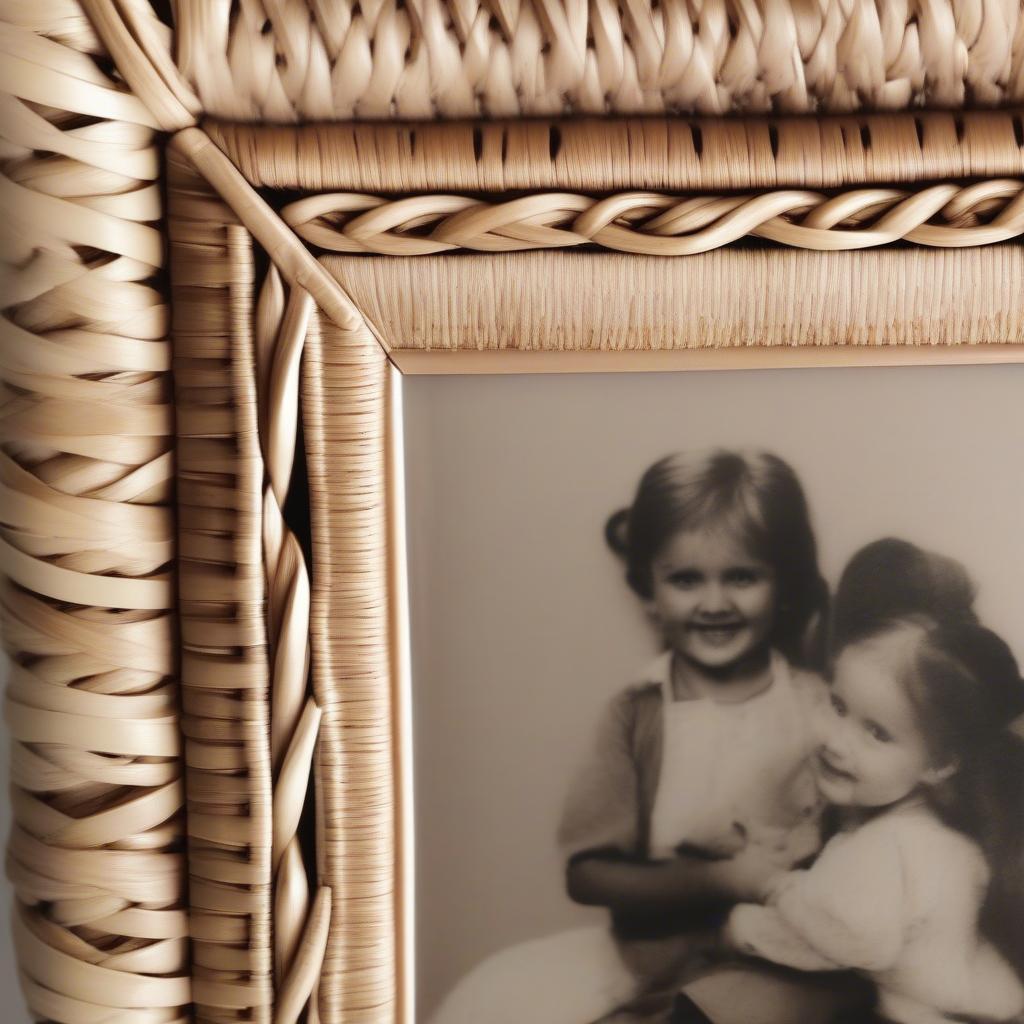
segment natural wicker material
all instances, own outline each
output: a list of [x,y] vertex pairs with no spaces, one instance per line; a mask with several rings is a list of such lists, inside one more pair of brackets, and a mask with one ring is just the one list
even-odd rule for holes
[[305,125],[293,129],[207,121],[203,129],[250,183],[258,187],[293,188],[314,192],[346,191],[395,194],[447,191],[499,193],[516,190],[620,191],[633,188],[667,191],[765,190],[790,187],[820,189],[952,179],[1020,176],[1024,169],[1024,111],[773,118],[672,118],[545,120],[424,124],[412,123]]
[[370,252],[397,255],[426,255],[463,249],[490,252],[596,245],[611,250],[650,255],[694,255],[750,237],[762,238],[793,247],[826,250],[858,249],[902,240],[931,247],[979,246],[1004,242],[1024,234],[1024,180],[992,179],[966,186],[950,183],[908,191],[880,188],[851,190],[832,196],[800,190],[782,190],[755,195],[682,197],[648,192],[628,192],[600,198],[568,193],[539,193],[492,203],[456,195],[428,195],[395,200],[353,193],[319,195],[290,204],[281,211],[282,218],[307,242],[328,252]]
[[[492,361],[496,371],[517,368],[534,371],[557,366],[556,354],[591,355],[580,367],[620,369],[660,368],[700,365],[701,356],[715,350],[725,357],[712,365],[744,365],[747,358],[785,365],[767,349],[790,349],[779,356],[814,363],[815,355],[794,346],[838,347],[837,359],[865,363],[891,356],[911,361],[930,357],[907,346],[949,346],[930,355],[933,359],[957,358],[955,349],[1024,344],[1024,246],[1008,245],[975,250],[886,250],[839,253],[721,249],[692,260],[550,251],[483,256],[392,258],[326,256],[324,265],[344,283],[400,368],[431,372],[459,372],[468,365],[486,373],[487,360],[504,353],[508,358]],[[633,353],[632,363],[610,357]]]
[[324,1021],[369,1024],[407,1020],[399,974],[410,968],[400,958],[400,872],[396,842],[398,830],[396,732],[393,692],[395,647],[393,625],[387,429],[391,396],[387,358],[366,328],[346,329],[324,320],[319,337],[311,337],[303,384],[314,564],[317,568],[311,617],[315,694],[324,714],[318,758],[321,810],[319,817],[319,878],[334,891],[334,916],[320,983],[320,1014]]
[[924,4],[893,3],[888,0],[822,0],[812,3],[625,0],[406,0],[277,2],[252,0],[236,5],[178,0],[178,63],[207,113],[234,120],[274,122],[363,119],[551,115],[569,112],[630,114],[691,111],[720,115],[735,110],[792,112],[1002,104],[1024,100],[1024,19],[1016,0],[945,0]]
[[[6,385],[0,478],[5,637],[15,663],[8,699],[16,787],[10,869],[20,900],[16,931],[26,996],[39,1017],[77,1024],[173,1024],[190,1012],[207,1021],[295,1020],[312,992],[311,1020],[387,1023],[408,1018],[401,835],[400,732],[396,725],[395,512],[388,469],[389,348],[397,361],[446,340],[463,349],[508,348],[524,307],[509,305],[508,267],[553,280],[552,253],[465,260],[317,260],[256,188],[374,194],[354,236],[361,247],[420,246],[424,227],[404,207],[382,236],[378,223],[409,191],[486,193],[450,220],[429,193],[411,204],[443,248],[559,240],[676,245],[635,212],[674,206],[681,192],[838,190],[939,180],[893,198],[872,243],[921,237],[930,216],[951,216],[957,238],[988,242],[1017,233],[1024,124],[1019,113],[781,121],[318,127],[289,132],[211,125],[213,142],[194,127],[205,113],[260,121],[530,113],[850,109],[1011,104],[1022,99],[1022,9],[1019,3],[939,0],[917,11],[882,2],[629,4],[518,2],[178,2],[173,33],[147,0],[9,0],[1,42],[6,293],[0,372]],[[578,253],[558,257],[560,270],[614,295],[660,297],[658,303],[609,303],[597,319],[574,322],[535,276],[540,325],[531,342],[544,347],[673,349],[710,344],[1021,341],[1019,246],[958,253],[712,253],[680,284],[681,263]],[[157,135],[178,130],[172,160],[182,664],[180,695],[173,674],[170,402],[165,300],[152,281],[163,264]],[[302,414],[308,437],[315,575],[310,606],[302,552],[284,519],[305,350]],[[307,880],[298,818],[312,768],[317,788],[316,881]],[[815,222],[838,205],[804,195],[793,209],[819,245],[846,233],[846,213],[826,229]],[[841,258],[853,305],[808,305]],[[685,316],[712,281],[736,302],[709,321]],[[185,913],[180,732],[185,733],[190,916]],[[385,286],[401,297],[406,279],[429,301],[378,307]],[[542,192],[526,219],[502,192]],[[306,616],[313,631],[313,697],[306,692]],[[480,305],[444,306],[454,286]],[[866,274],[882,274],[886,287],[865,290]]]
[[5,648],[12,661],[5,716],[12,735],[12,827],[7,870],[18,899],[14,932],[25,999],[37,1017],[75,1024],[109,1021],[184,1022],[191,999],[185,873],[182,770],[173,611],[172,422],[167,305],[153,280],[162,267],[160,164],[152,114],[104,69],[104,49],[74,4],[4,4],[1,49],[2,89],[3,324],[0,340],[0,375],[4,384],[0,462],[2,603]]
[[179,564],[186,777],[189,806],[189,874],[193,917],[194,997],[197,1020],[295,1020],[309,997],[322,961],[330,916],[330,888],[320,888],[311,907],[303,854],[297,834],[321,718],[319,706],[306,695],[308,672],[309,586],[303,553],[281,515],[292,472],[296,425],[298,360],[309,325],[313,302],[307,292],[293,287],[286,301],[278,272],[272,267],[256,301],[252,238],[185,160],[172,155],[169,167],[173,247],[175,368],[179,447]]
[[[254,131],[235,126],[227,133],[238,151],[270,155],[241,166],[262,176],[250,183],[199,129],[182,132],[174,143],[230,207],[203,206],[205,218],[243,222],[291,287],[308,289],[322,309],[320,327],[307,337],[303,402],[315,573],[311,617],[314,693],[323,715],[316,764],[318,784],[318,876],[333,892],[333,910],[320,981],[318,1008],[325,1020],[396,1021],[406,991],[402,910],[394,896],[404,883],[395,846],[401,819],[401,756],[395,740],[395,633],[389,609],[388,484],[384,436],[388,393],[384,350],[402,367],[426,349],[619,353],[627,349],[663,353],[715,346],[842,345],[871,354],[875,347],[918,345],[948,346],[934,358],[957,358],[955,345],[1024,342],[1024,327],[1015,301],[1024,284],[1020,247],[1001,245],[949,252],[910,248],[836,254],[724,249],[693,261],[550,252],[453,259],[442,255],[405,259],[328,256],[316,262],[286,222],[302,232],[302,207],[334,208],[338,196],[313,195],[292,204],[295,183],[278,177],[271,182],[289,201],[253,187],[267,184],[268,169],[288,166],[272,157],[293,152],[301,133]],[[332,182],[381,173],[364,158],[358,166],[322,126],[316,133],[323,146],[317,174]],[[990,156],[1016,169],[1019,153],[1010,116],[992,121]],[[377,204],[386,215],[405,204],[415,231],[435,198],[420,196]],[[549,192],[515,201],[538,204],[508,235],[542,229]],[[981,182],[974,190],[987,198],[966,217],[990,218],[989,203],[1004,191],[1016,198],[1019,186]],[[546,148],[532,165],[517,159],[515,174],[528,183],[549,174],[552,156]],[[919,194],[945,207],[964,185],[923,188]],[[506,209],[486,194],[462,205],[472,213]],[[906,138],[900,126],[877,125],[877,137]],[[391,130],[382,128],[360,133],[371,142]],[[886,193],[884,199],[903,216],[909,210]],[[992,358],[1019,358],[1019,348],[992,354]],[[580,294],[601,295],[601,301],[579,303]],[[338,127],[337,138],[349,139],[350,128]],[[315,242],[337,237],[320,231]]]

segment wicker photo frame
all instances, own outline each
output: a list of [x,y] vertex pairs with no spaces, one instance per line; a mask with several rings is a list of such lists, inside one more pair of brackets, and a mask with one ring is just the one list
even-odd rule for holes
[[[10,875],[19,898],[15,930],[23,988],[33,1013],[72,1024],[100,1019],[258,1021],[411,1022],[411,889],[407,794],[402,512],[396,374],[1003,362],[1024,359],[1024,115],[1015,110],[866,113],[924,102],[942,107],[1020,103],[1023,18],[980,24],[961,67],[945,57],[955,18],[914,23],[922,45],[866,84],[837,53],[852,42],[845,7],[825,4],[817,51],[798,43],[807,26],[778,4],[729,32],[730,44],[698,60],[724,5],[712,4],[686,28],[699,43],[675,78],[667,73],[670,32],[652,32],[634,3],[627,18],[556,3],[350,5],[178,3],[174,33],[143,0],[72,0],[5,10],[7,284],[1,370],[9,394],[0,478],[4,496],[3,607],[12,672],[6,720],[14,743]],[[890,52],[909,24],[875,20],[856,27],[865,53]],[[528,42],[549,87],[533,90],[519,49]],[[374,36],[374,69],[396,53],[393,74],[354,71]],[[452,70],[423,107],[424,65]],[[755,74],[735,74],[728,55],[750,53]],[[428,124],[417,117],[538,117]],[[741,108],[760,116],[704,118]]]

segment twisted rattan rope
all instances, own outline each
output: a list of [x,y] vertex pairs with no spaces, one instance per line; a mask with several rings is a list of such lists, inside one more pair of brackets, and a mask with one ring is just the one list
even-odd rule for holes
[[308,574],[300,545],[284,521],[283,508],[291,481],[297,429],[299,364],[314,305],[310,294],[293,287],[286,303],[279,272],[272,264],[261,291],[256,320],[256,367],[259,392],[260,433],[267,476],[263,506],[263,541],[268,593],[268,624],[272,653],[271,761],[275,780],[273,815],[274,928],[275,976],[278,991],[275,1024],[292,1024],[311,996],[324,957],[330,920],[330,888],[319,887],[312,914],[309,905],[309,887],[297,830],[308,788],[321,711],[312,696],[308,696],[310,591]]
[[13,661],[5,712],[12,739],[13,827],[8,849],[8,872],[17,892],[15,935],[24,993],[34,1015],[71,1024],[184,1021],[190,996],[184,880],[181,763],[171,586],[165,570],[172,560],[169,355],[166,301],[151,283],[163,263],[155,122],[146,107],[100,68],[104,50],[74,1],[54,0],[40,4],[6,4],[0,36],[0,109],[4,308],[0,331],[0,550],[5,648]]
[[914,192],[879,188],[854,190],[831,197],[810,191],[782,190],[755,195],[680,197],[648,192],[628,192],[601,199],[579,194],[541,193],[493,204],[457,195],[425,195],[395,200],[352,193],[311,196],[284,207],[281,217],[306,241],[330,252],[368,252],[407,256],[432,254],[464,249],[488,252],[595,245],[611,250],[652,255],[687,255],[708,251],[752,235],[789,246],[823,250],[857,249],[903,240],[926,246],[955,247],[995,244],[1024,234],[1024,181],[995,179],[966,186],[943,183]]

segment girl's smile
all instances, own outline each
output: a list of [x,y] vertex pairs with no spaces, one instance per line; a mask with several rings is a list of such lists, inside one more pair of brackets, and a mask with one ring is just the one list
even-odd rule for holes
[[661,548],[652,565],[652,606],[672,650],[692,666],[717,678],[743,671],[752,660],[767,659],[770,635],[775,623],[775,583],[772,567],[753,555],[730,530],[705,528],[678,532]]
[[696,632],[702,639],[704,643],[717,647],[727,645],[735,639],[740,630],[744,628],[745,624],[741,619],[733,622],[720,624],[710,623],[694,623],[690,628]]
[[900,669],[920,630],[911,627],[848,646],[837,661],[828,712],[823,723],[822,741],[816,760],[819,789],[827,801],[838,806],[883,807],[900,801],[926,785],[933,784],[948,775],[948,770],[937,770],[900,677]]
[[858,781],[856,775],[837,764],[827,750],[823,749],[817,753],[817,761],[819,772],[826,782],[837,786],[845,784],[855,786]]

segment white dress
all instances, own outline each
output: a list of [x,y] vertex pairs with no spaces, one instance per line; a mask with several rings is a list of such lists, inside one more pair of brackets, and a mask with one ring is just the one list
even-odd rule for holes
[[878,987],[880,1013],[898,1024],[943,1024],[964,1018],[1008,1022],[1024,1010],[1024,987],[1014,970],[977,929],[990,874],[981,850],[969,838],[943,824],[925,804],[916,802],[881,814],[861,827],[833,838],[810,869],[785,874],[766,906],[742,905],[734,908],[728,925],[733,944],[745,952],[803,970],[857,969],[868,975]]
[[[660,656],[643,677],[646,684],[656,683],[662,695],[661,765],[649,823],[649,857],[673,857],[681,844],[725,855],[732,843],[734,853],[746,842],[765,843],[791,853],[786,863],[797,863],[819,849],[818,802],[807,762],[813,744],[812,717],[826,690],[819,677],[793,671],[781,655],[773,655],[771,685],[753,699],[724,705],[706,698],[674,701],[671,686],[671,654]],[[609,926],[591,926],[560,932],[502,950],[480,963],[458,982],[429,1021],[439,1024],[587,1024],[635,997],[640,982],[635,961],[628,965]],[[609,846],[601,818],[618,814],[599,805],[577,808],[584,823],[576,832],[576,845],[566,851],[569,856],[585,848]],[[582,802],[613,801],[610,787],[600,786]],[[646,747],[634,752],[642,762],[650,753]],[[627,792],[639,788],[630,779]]]

